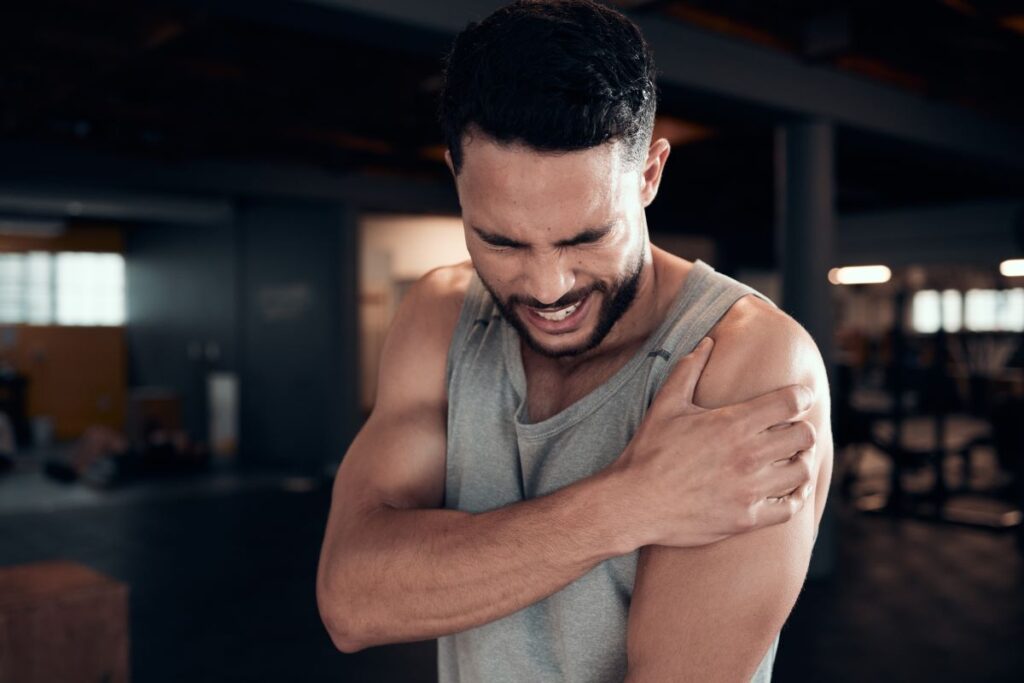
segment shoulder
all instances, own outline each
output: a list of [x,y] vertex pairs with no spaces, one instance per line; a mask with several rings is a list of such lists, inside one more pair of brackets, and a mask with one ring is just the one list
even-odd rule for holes
[[816,430],[814,475],[816,484],[813,508],[813,519],[815,527],[821,518],[828,493],[832,470],[833,448],[831,426],[831,400],[826,369],[820,352],[813,338],[797,321],[780,309],[757,297],[749,295],[738,300],[709,334],[716,342],[693,397],[697,405],[710,408],[739,403],[792,384],[802,384],[814,393],[814,404],[805,418]]
[[827,380],[821,355],[812,337],[797,321],[780,309],[755,296],[748,295],[739,299],[709,333],[716,343],[697,391],[696,399],[699,405],[711,406],[742,401],[789,384],[799,383],[808,386],[820,398],[827,398]]
[[443,342],[446,347],[459,317],[473,274],[472,264],[468,261],[457,264],[436,268],[423,275],[409,288],[396,313],[390,337],[398,333],[415,333],[418,343]]
[[815,469],[816,485],[814,521],[820,520],[828,491],[832,468],[831,400],[826,369],[820,352],[812,337],[797,321],[780,309],[757,297],[747,295],[738,300],[709,334],[716,342],[693,397],[697,405],[710,408],[739,403],[792,384],[800,384],[809,388],[815,396],[814,404],[805,419],[813,425],[817,435]]
[[[403,302],[407,301],[416,306],[421,306],[433,309],[431,318],[437,319],[438,315],[447,319],[457,318],[471,281],[474,272],[470,260],[456,264],[435,268],[420,277],[410,288]],[[415,313],[415,310],[408,310],[407,315]]]
[[[799,383],[808,386],[823,402],[828,400],[827,378],[820,353],[811,335],[795,320],[781,309],[756,295],[745,295],[738,299],[707,334],[716,341],[711,356],[696,388],[695,399],[699,406],[714,407],[743,401],[784,386]],[[659,278],[667,284],[665,291],[676,292],[695,264],[655,247],[652,251]]]
[[381,359],[378,403],[394,398],[396,390],[401,398],[409,398],[411,394],[423,394],[431,396],[443,396],[447,354],[473,273],[472,264],[467,262],[433,269],[416,281],[402,299],[385,339]]

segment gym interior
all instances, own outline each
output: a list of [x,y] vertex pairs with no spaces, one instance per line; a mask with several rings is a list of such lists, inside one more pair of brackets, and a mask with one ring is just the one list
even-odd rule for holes
[[[59,2],[5,6],[0,32],[0,625],[0,681],[436,681],[436,649],[432,640],[339,653],[319,618],[313,586],[334,473],[373,404],[382,342],[404,292],[425,271],[469,257],[436,113],[443,57],[455,33],[501,4],[482,0],[419,3],[402,0]],[[699,259],[765,293],[811,332],[829,367],[835,447],[835,475],[807,581],[782,635],[774,676],[777,681],[1024,681],[1024,146],[1024,7],[1004,0],[917,0],[901,3],[617,0],[650,42],[660,73],[656,134],[673,145],[660,194],[647,213],[653,243],[686,259]]]

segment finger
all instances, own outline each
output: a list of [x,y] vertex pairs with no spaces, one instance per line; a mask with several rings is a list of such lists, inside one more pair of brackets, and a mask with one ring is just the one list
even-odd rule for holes
[[773,462],[789,458],[798,452],[812,449],[816,442],[816,430],[813,424],[806,420],[799,420],[780,427],[763,432],[761,436],[764,440],[762,455],[765,462]]
[[691,352],[678,361],[659,390],[648,412],[663,416],[677,415],[683,410],[693,405],[693,398],[696,386],[710,356],[714,343],[710,337],[704,337]]
[[738,412],[747,416],[748,424],[755,432],[760,432],[780,423],[792,421],[802,416],[813,406],[814,400],[813,394],[810,389],[803,385],[793,384],[761,395],[738,405]]
[[814,458],[812,451],[803,451],[790,458],[766,470],[765,490],[769,499],[788,496],[812,483]]
[[804,487],[795,491],[789,495],[778,498],[768,498],[758,503],[756,512],[757,528],[765,527],[787,522],[797,515],[805,506],[809,498],[808,488]]

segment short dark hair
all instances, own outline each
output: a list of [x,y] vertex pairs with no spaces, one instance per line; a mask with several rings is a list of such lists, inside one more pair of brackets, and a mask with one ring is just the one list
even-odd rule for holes
[[472,126],[498,142],[522,144],[541,151],[575,151],[621,139],[631,160],[644,160],[653,128],[657,98],[653,57],[637,26],[620,13],[589,0],[520,0],[500,9],[478,23],[471,23],[457,36],[446,61],[440,108],[441,124],[456,173],[462,168],[462,137]]

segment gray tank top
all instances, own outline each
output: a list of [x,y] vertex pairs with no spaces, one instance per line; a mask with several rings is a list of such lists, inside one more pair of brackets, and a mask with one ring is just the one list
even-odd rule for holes
[[[544,495],[604,469],[622,453],[644,417],[648,406],[678,359],[690,352],[737,300],[748,293],[769,299],[698,260],[684,281],[665,319],[636,355],[606,381],[581,399],[546,420],[531,423],[528,419],[525,379],[517,331],[506,323],[474,272],[449,349],[447,372],[448,399],[445,507],[476,513]],[[510,683],[517,682],[620,683],[625,677],[627,620],[638,552],[606,560],[552,596],[494,622],[439,639],[439,683]],[[777,636],[752,679],[755,683],[769,682],[778,641]]]

